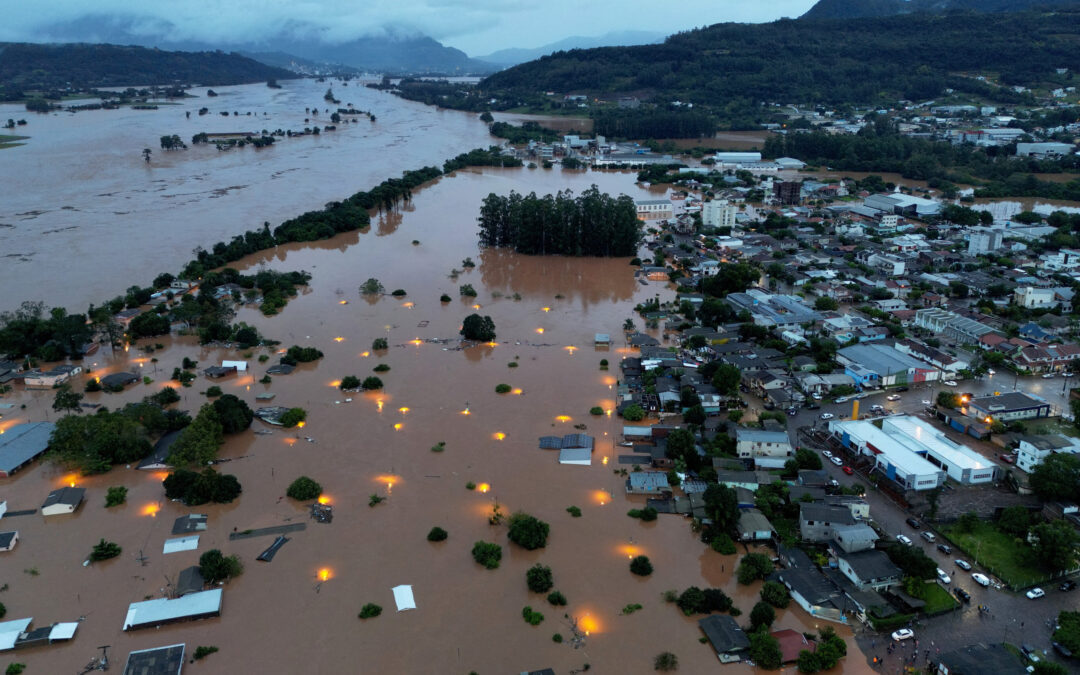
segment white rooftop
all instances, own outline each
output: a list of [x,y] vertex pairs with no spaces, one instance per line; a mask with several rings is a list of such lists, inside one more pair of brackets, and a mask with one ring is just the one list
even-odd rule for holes
[[986,469],[992,467],[991,463],[976,452],[945,437],[942,433],[918,418],[911,416],[895,416],[883,419],[883,431],[887,433],[893,431],[904,435],[922,445],[926,451],[934,454],[960,469]]
[[869,421],[859,420],[854,421],[830,422],[830,428],[838,428],[850,434],[851,439],[874,446],[871,450],[875,455],[884,455],[888,462],[906,474],[915,475],[940,474],[940,469],[915,452],[919,446],[903,436],[887,434]]
[[416,609],[415,601],[411,585],[400,585],[392,589],[397,607],[398,612],[411,609]]
[[165,540],[163,548],[163,554],[168,554],[178,552],[194,550],[198,549],[199,539],[199,535],[192,535],[183,537]]
[[0,651],[13,649],[16,641],[19,635],[26,630],[32,621],[32,618],[27,618],[4,622],[0,622]]
[[189,594],[175,599],[162,598],[146,601],[131,603],[124,621],[123,630],[155,625],[169,621],[215,613],[220,611],[223,592],[221,588]]

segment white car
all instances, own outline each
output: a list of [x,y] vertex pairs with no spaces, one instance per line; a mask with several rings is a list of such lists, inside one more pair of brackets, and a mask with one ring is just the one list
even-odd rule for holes
[[972,578],[975,582],[984,587],[988,587],[990,585],[990,581],[988,577],[980,573],[972,573]]
[[987,369],[987,374],[992,376],[996,374],[996,371],[993,369]]
[[911,539],[905,535],[901,534],[896,536],[896,540],[900,543],[907,546],[911,546],[913,543]]
[[972,567],[969,563],[961,559],[957,559],[953,562],[955,562],[956,566],[966,571],[971,571]]
[[897,394],[892,394],[887,397],[888,402],[889,401],[897,401],[901,399],[901,396]]
[[833,456],[832,453],[828,450],[823,450],[822,453],[826,458],[830,458],[830,460]]
[[835,416],[831,413],[826,413],[821,413],[820,418],[820,419],[825,420],[829,420],[833,418]]
[[950,584],[951,580],[950,576],[943,570],[937,567],[936,573],[939,580],[944,584]]
[[1040,588],[1034,588],[1025,593],[1026,597],[1033,600],[1041,598],[1045,596],[1045,592]]
[[957,386],[957,382],[953,380],[947,380],[942,383],[947,386],[953,387]]
[[1044,379],[1051,379],[1057,376],[1056,375],[1055,373],[1049,372],[1051,373],[1046,373],[1042,375],[1043,380]]
[[837,466],[842,466],[844,461],[840,458],[835,456],[830,458],[830,460],[833,464]]
[[819,393],[813,393],[811,397],[815,400],[822,400],[823,396]]
[[911,630],[906,628],[902,628],[892,633],[892,639],[895,641],[901,641],[913,638],[915,633]]
[[1063,374],[1062,372],[1062,377],[1067,378],[1069,378],[1074,377],[1075,373],[1071,372],[1064,372]]

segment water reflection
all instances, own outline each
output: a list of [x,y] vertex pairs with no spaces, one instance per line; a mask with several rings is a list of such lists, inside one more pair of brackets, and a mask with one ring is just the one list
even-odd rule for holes
[[502,249],[485,249],[480,252],[479,267],[482,281],[487,288],[500,291],[504,296],[518,293],[524,297],[551,298],[560,295],[569,300],[577,300],[584,310],[590,305],[605,302],[609,303],[629,300],[638,288],[632,274],[625,274],[629,259],[572,258],[559,256],[526,256]]

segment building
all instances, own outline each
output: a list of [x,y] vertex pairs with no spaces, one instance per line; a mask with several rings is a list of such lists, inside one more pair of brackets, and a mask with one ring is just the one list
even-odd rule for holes
[[858,552],[841,554],[838,558],[838,569],[860,590],[871,590],[879,591],[899,583],[903,575],[902,570],[893,563],[885,552],[877,550],[864,550]]
[[937,655],[937,675],[1026,675],[1028,666],[1018,654],[1008,649],[1001,643],[981,643],[962,647]]
[[873,461],[875,470],[904,488],[918,491],[935,489],[945,482],[946,473],[908,446],[920,447],[904,436],[896,437],[886,433],[869,421],[854,421],[830,421],[828,427],[830,432],[847,448]]
[[774,183],[773,188],[773,193],[776,200],[783,205],[798,205],[801,201],[802,182],[792,181],[779,181]]
[[748,509],[740,512],[737,527],[740,541],[747,542],[768,541],[775,535],[775,531],[769,520],[758,509]]
[[1020,392],[1009,392],[994,396],[985,396],[974,398],[967,402],[965,412],[973,417],[982,420],[989,418],[1005,422],[1017,420],[1042,418],[1050,416],[1051,407],[1048,402],[1036,396]]
[[1075,147],[1067,143],[1049,142],[1026,143],[1018,142],[1016,148],[1016,155],[1019,157],[1030,156],[1040,158],[1051,156],[1063,156],[1072,154]]
[[185,644],[181,643],[162,647],[133,651],[129,655],[122,675],[180,675],[184,664]]
[[968,256],[973,256],[982,255],[998,251],[1003,246],[1004,232],[1002,229],[994,228],[969,228],[967,236],[968,245],[967,252]]
[[730,203],[726,200],[713,200],[705,203],[702,208],[702,221],[705,226],[734,228],[736,224],[736,216],[738,212],[738,207]]
[[714,614],[699,620],[699,626],[715,650],[719,659],[723,663],[738,662],[742,657],[742,653],[749,649],[750,645],[749,639],[733,617],[726,615]]
[[717,152],[714,156],[715,162],[725,164],[738,164],[754,162],[762,162],[762,156],[760,152]]
[[51,435],[56,425],[49,422],[35,422],[15,425],[6,429],[0,437],[0,477],[9,477],[21,468],[45,452],[48,448]]
[[910,441],[912,450],[934,465],[946,471],[949,478],[965,485],[972,485],[992,482],[997,476],[997,466],[972,449],[951,440],[927,422],[918,417],[905,415],[887,417],[882,420],[882,431],[895,438],[904,438]]
[[984,335],[994,332],[992,328],[975,320],[938,308],[928,308],[916,310],[915,326],[939,333],[948,340],[968,344],[977,344]]
[[141,628],[154,627],[174,622],[220,616],[223,591],[219,588],[212,590],[192,593],[176,599],[162,598],[140,602],[130,603],[122,630],[127,631]]
[[859,522],[852,525],[834,525],[834,541],[837,548],[847,554],[873,549],[878,538],[876,531],[868,524]]
[[743,293],[730,293],[724,299],[738,312],[745,310],[749,311],[755,324],[768,327],[785,328],[798,327],[805,323],[816,323],[822,319],[821,315],[803,302],[796,296],[773,294],[754,287]]
[[826,542],[835,538],[835,527],[840,526],[850,526],[856,524],[850,510],[846,508],[803,502],[800,506],[800,535],[803,540],[813,542]]
[[1059,433],[1055,435],[1031,436],[1021,436],[1019,443],[1016,460],[1016,466],[1023,471],[1029,473],[1047,457],[1052,454],[1059,453],[1080,454],[1080,439],[1072,438]]
[[669,219],[673,217],[673,203],[668,199],[661,199],[657,200],[639,200],[635,202],[638,218],[642,220],[654,220]]
[[1019,306],[1028,309],[1040,309],[1053,308],[1059,304],[1054,290],[1050,288],[1039,288],[1028,286],[1024,287],[1018,287],[1014,290],[1013,301]]
[[849,603],[835,585],[818,570],[810,568],[789,568],[776,573],[776,579],[786,587],[795,603],[813,617],[845,624],[847,620],[844,610]]
[[43,516],[50,516],[74,513],[80,506],[85,496],[85,488],[65,487],[53,491],[49,493],[41,508],[41,512]]
[[72,377],[72,371],[60,369],[55,369],[47,371],[34,370],[26,373],[24,377],[24,386],[28,389],[51,389],[57,387],[66,382]]
[[776,468],[783,467],[784,463],[794,455],[787,432],[783,431],[771,431],[740,427],[736,431],[736,446],[737,456],[744,459],[752,458],[758,466]]
[[879,344],[865,344],[861,343],[840,349],[837,353],[838,362],[845,367],[845,374],[851,376],[860,386],[872,388],[906,385],[914,383],[929,382],[939,379],[940,372],[932,366],[890,346]]
[[659,472],[641,472],[631,472],[626,482],[626,488],[627,494],[659,495],[672,492],[665,473]]
[[18,531],[8,531],[6,532],[0,532],[0,551],[5,552],[13,550],[17,544],[18,540]]
[[79,622],[71,622],[55,623],[45,627],[34,629],[29,629],[33,618],[27,618],[4,622],[0,622],[0,651],[34,647],[51,644],[60,641],[66,641],[73,638],[79,626]]

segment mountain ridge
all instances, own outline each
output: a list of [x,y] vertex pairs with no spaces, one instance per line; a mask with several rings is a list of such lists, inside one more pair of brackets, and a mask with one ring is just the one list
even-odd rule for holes
[[803,20],[875,18],[905,14],[920,13],[928,13],[939,14],[956,11],[971,11],[997,13],[1020,12],[1043,8],[1080,7],[1080,0],[818,0],[818,2],[799,18]]
[[646,44],[654,44],[663,41],[665,34],[647,31],[616,31],[597,36],[574,36],[533,48],[508,48],[473,58],[503,67],[515,65],[540,58],[558,51],[614,46],[632,46]]

